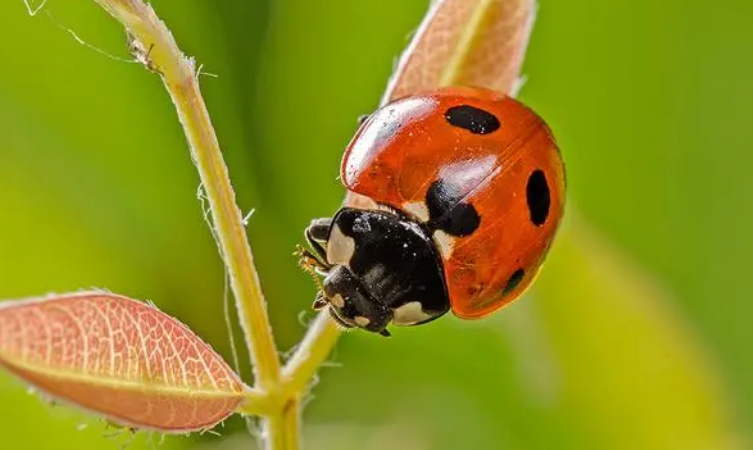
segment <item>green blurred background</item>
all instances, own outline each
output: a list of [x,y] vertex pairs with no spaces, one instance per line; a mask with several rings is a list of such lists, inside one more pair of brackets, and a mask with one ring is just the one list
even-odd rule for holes
[[[526,299],[487,320],[468,323],[449,317],[430,326],[398,330],[390,341],[363,333],[347,334],[333,357],[337,367],[325,368],[305,414],[308,449],[747,449],[753,425],[753,303],[749,286],[753,265],[753,170],[753,63],[747,56],[753,46],[753,4],[742,0],[702,2],[640,0],[607,2],[542,0],[524,71],[529,78],[520,96],[546,118],[558,137],[568,166],[570,202],[567,223],[538,284]],[[120,63],[77,43],[67,28],[95,47],[125,58],[125,37],[119,26],[91,1],[49,2],[44,12],[29,18],[22,0],[0,1],[0,179],[0,297],[9,299],[96,286],[153,302],[190,325],[229,358],[228,336],[223,321],[223,270],[196,198],[198,180],[173,109],[158,79],[135,64]],[[303,334],[314,289],[309,278],[298,270],[291,253],[309,219],[333,214],[344,194],[337,178],[341,152],[356,127],[356,119],[376,106],[395,61],[427,7],[427,0],[251,0],[243,2],[197,0],[153,1],[182,47],[219,78],[203,77],[203,89],[244,210],[256,209],[248,225],[280,349],[289,349]],[[103,423],[38,400],[6,374],[0,374],[0,448],[58,449],[120,448],[128,437],[102,438],[110,432]],[[169,438],[162,448],[251,448],[238,420],[231,420],[218,437]],[[139,435],[129,448],[150,448],[159,437]]]

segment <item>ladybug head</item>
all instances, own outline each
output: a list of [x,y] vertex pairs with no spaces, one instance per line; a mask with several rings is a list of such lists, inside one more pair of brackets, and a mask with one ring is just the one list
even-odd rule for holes
[[336,266],[330,272],[323,282],[323,291],[324,297],[329,304],[329,310],[333,318],[342,325],[349,328],[356,327],[389,336],[386,326],[393,320],[393,311],[381,303],[372,299],[362,282],[346,266]]
[[324,276],[322,291],[314,307],[328,306],[334,319],[346,327],[356,327],[388,336],[386,328],[391,322],[397,325],[414,325],[427,322],[441,316],[449,310],[449,301],[446,290],[441,260],[429,232],[420,224],[396,212],[350,208],[341,208],[333,219],[318,219],[307,230],[307,238],[318,256],[310,255],[316,270]]

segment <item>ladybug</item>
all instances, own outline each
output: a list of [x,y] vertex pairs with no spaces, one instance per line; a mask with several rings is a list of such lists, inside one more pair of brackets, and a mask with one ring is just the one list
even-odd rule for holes
[[343,154],[340,179],[352,195],[356,195],[365,205],[342,207],[332,218],[314,219],[304,233],[312,250],[298,249],[301,266],[314,275],[319,287],[314,309],[328,308],[333,318],[347,328],[355,327],[388,336],[387,325],[420,325],[439,318],[450,310],[461,319],[482,318],[518,298],[535,279],[561,222],[565,198],[565,172],[562,158],[549,128],[538,115],[513,98],[485,88],[451,87],[398,99],[365,118]]

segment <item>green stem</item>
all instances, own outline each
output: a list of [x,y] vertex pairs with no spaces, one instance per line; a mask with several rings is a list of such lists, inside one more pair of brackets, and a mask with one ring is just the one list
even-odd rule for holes
[[298,450],[300,447],[300,416],[301,412],[300,397],[295,393],[283,406],[276,414],[271,415],[264,420],[264,432],[268,435],[265,439],[265,450]]
[[318,315],[314,322],[310,325],[306,335],[283,369],[283,390],[287,393],[300,393],[307,387],[311,379],[329,355],[336,344],[341,333],[341,329],[330,317],[328,313],[324,311]]
[[245,230],[218,141],[199,87],[193,61],[187,59],[177,45],[171,33],[149,5],[140,0],[94,0],[124,25],[131,39],[131,49],[135,56],[150,69],[160,74],[163,82],[172,99],[190,146],[192,158],[197,167],[209,203],[216,236],[229,276],[254,367],[257,385],[264,390],[275,390],[279,383],[280,363],[266,311],[266,307]]
[[266,306],[243,223],[241,212],[236,203],[229,176],[209,114],[201,94],[193,61],[186,58],[177,45],[171,33],[149,5],[140,0],[94,0],[125,27],[130,39],[129,46],[134,56],[150,70],[159,74],[173,102],[190,146],[192,158],[197,167],[209,205],[216,238],[228,273],[246,340],[254,367],[256,385],[265,395],[257,397],[250,393],[245,404],[240,408],[241,412],[267,415],[264,434],[267,450],[298,450],[298,396],[270,403],[270,399],[280,399],[280,362],[266,310]]
[[192,73],[185,83],[169,84],[165,83],[175,104],[193,150],[192,154],[200,174],[212,213],[217,239],[224,257],[249,349],[253,360],[257,384],[261,389],[270,390],[277,386],[279,379],[279,360],[267,316],[266,307],[242,220],[242,215],[235,203],[235,197],[222,156],[194,75]]

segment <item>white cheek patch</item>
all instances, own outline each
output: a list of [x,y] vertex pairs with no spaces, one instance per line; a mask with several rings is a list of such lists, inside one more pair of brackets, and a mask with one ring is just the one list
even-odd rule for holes
[[417,218],[422,222],[429,222],[430,216],[426,203],[418,201],[420,202],[407,202],[402,205],[403,209],[413,215]]
[[347,194],[346,200],[345,202],[348,207],[359,209],[378,209],[378,204],[374,200],[369,197],[350,191]]
[[345,302],[342,296],[338,293],[339,294],[335,294],[335,296],[329,299],[329,302],[333,305],[339,308],[344,308],[345,304]]
[[403,305],[398,308],[394,309],[393,314],[394,312],[393,323],[396,325],[413,325],[417,323],[425,321],[433,317],[433,316],[424,312],[420,302],[414,301],[415,302],[410,302]]
[[358,326],[364,328],[368,326],[371,320],[366,317],[362,316],[356,316],[354,320]]
[[444,260],[448,260],[451,256],[454,248],[456,238],[441,230],[436,230],[433,234],[434,239],[437,245],[441,255]]
[[355,251],[355,243],[354,239],[343,234],[338,225],[333,225],[327,244],[327,259],[330,264],[348,266]]

